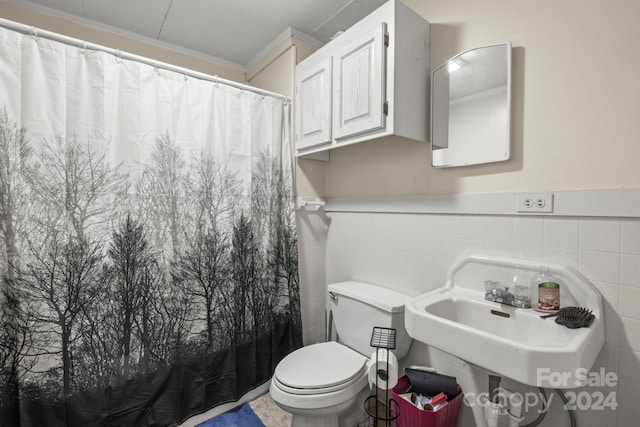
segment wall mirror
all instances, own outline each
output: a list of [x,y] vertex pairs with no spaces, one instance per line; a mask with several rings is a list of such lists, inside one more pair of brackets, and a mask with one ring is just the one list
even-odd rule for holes
[[511,42],[469,49],[457,55],[433,71],[431,82],[431,122],[432,166],[437,167],[463,166],[509,160],[510,154],[511,55]]

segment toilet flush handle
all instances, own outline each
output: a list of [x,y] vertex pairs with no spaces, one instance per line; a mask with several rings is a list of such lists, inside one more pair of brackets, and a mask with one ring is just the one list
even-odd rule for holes
[[[333,313],[331,309],[329,311],[328,325],[327,334],[327,341],[333,340],[332,339],[333,316]],[[329,296],[331,300],[334,304],[338,304],[338,296],[333,293],[334,292],[329,292]],[[338,338],[336,333],[336,339],[334,340],[338,341]]]
[[329,296],[332,302],[336,303],[338,302],[338,298],[333,292],[329,292]]

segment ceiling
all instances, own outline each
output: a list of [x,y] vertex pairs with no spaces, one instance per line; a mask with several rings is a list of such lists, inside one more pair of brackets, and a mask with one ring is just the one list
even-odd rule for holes
[[323,43],[327,42],[337,31],[346,29],[382,4],[387,0],[27,0],[4,0],[10,3],[71,18],[83,24],[92,25],[98,23],[120,33],[133,34],[206,55],[240,67],[245,68],[258,58],[264,49],[291,27],[299,32]]

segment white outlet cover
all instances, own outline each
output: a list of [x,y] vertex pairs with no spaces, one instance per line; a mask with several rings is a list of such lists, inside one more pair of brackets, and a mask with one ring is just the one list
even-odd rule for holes
[[543,193],[522,193],[517,196],[517,202],[516,211],[522,213],[527,213],[531,214],[538,213],[553,213],[553,193],[549,192],[545,192]]

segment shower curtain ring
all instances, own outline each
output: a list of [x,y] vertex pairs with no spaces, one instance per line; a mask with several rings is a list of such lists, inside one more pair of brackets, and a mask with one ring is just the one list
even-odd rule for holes
[[86,51],[87,43],[86,41],[82,41],[81,50],[82,51],[80,51],[82,55],[85,55]]
[[218,75],[214,75],[214,87],[218,89],[219,77]]
[[118,49],[116,49],[115,54],[117,63],[121,63],[122,58],[121,57],[121,51]]
[[33,26],[31,28],[32,35],[35,41],[37,42],[39,39],[38,33],[37,29]]

